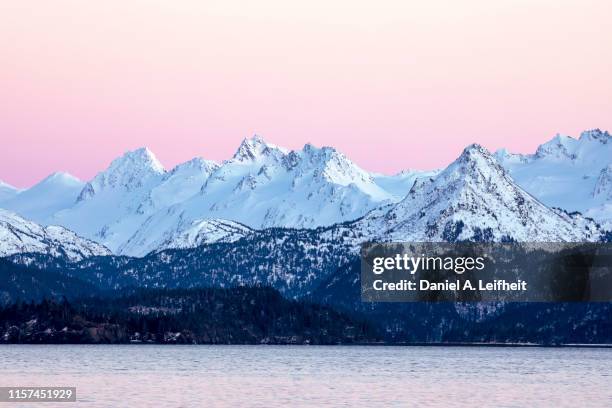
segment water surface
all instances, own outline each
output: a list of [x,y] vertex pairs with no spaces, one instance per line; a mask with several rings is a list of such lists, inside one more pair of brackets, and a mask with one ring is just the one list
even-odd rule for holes
[[[73,345],[0,345],[0,386],[76,386],[78,403],[54,404],[61,407],[80,406],[102,407],[115,406],[258,406],[265,407],[288,406],[409,406],[432,407],[460,406],[533,407],[612,407],[612,349],[560,348],[434,347],[296,346],[182,346],[130,345],[117,346]],[[42,403],[41,407],[53,407],[52,403]]]

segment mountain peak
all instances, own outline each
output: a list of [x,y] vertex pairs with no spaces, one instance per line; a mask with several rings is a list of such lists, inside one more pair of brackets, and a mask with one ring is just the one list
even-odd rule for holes
[[119,158],[114,160],[113,163],[121,164],[128,162],[133,165],[138,166],[143,166],[148,167],[155,172],[160,173],[160,174],[166,172],[163,166],[158,160],[151,150],[146,147],[142,147],[132,151],[128,151],[123,155]]
[[597,128],[595,129],[587,130],[582,132],[579,139],[581,141],[598,141],[602,143],[608,143],[612,139],[612,135],[607,131],[603,131]]
[[164,168],[151,151],[146,146],[132,151],[128,151],[121,156],[113,160],[107,169],[99,174],[83,188],[83,190],[79,196],[78,201],[88,198],[103,189],[120,187],[130,190],[142,186],[144,182],[152,177],[160,176],[166,172]]
[[485,148],[478,144],[471,144],[465,148],[460,156],[441,173],[446,173],[450,171],[454,171],[459,168],[465,173],[474,173],[493,172],[504,175],[505,171],[494,156]]
[[571,219],[562,217],[515,184],[489,151],[476,143],[465,148],[461,155],[445,169],[433,178],[418,178],[413,187],[404,199],[387,210],[375,211],[363,218],[364,229],[386,231],[381,235],[386,239],[402,241],[455,241],[459,240],[488,241],[503,241],[508,240],[549,242],[594,239],[598,233],[593,222],[581,229]]
[[554,138],[538,147],[535,154],[535,158],[542,158],[547,157],[557,159],[575,159],[575,153],[577,140],[569,136],[557,134]]
[[65,172],[57,171],[59,172],[54,172],[49,175],[37,184],[49,183],[78,184],[82,184],[82,181],[69,173]]
[[165,172],[164,168],[153,153],[147,147],[142,147],[135,150],[125,152],[122,156],[112,161],[110,167],[105,171],[110,172],[114,172],[120,170],[124,172],[135,171],[143,171],[153,173],[161,174]]
[[[485,148],[478,144],[471,144],[464,149],[460,156],[433,179],[417,179],[409,192],[409,196],[420,195],[427,190],[426,185],[430,185],[436,191],[450,200],[455,199],[463,200],[465,193],[470,194],[474,191],[491,191],[499,189],[513,190],[515,187],[503,168],[492,154]],[[426,192],[425,196],[431,194]]]
[[330,146],[316,147],[308,142],[301,151],[301,155],[305,163],[305,168],[314,169],[316,177],[322,177],[336,184],[343,185],[356,184],[363,185],[372,183],[373,179],[371,175],[359,167],[349,159],[342,153]]
[[468,156],[467,157],[476,155],[481,156],[486,155],[490,155],[490,152],[485,148],[479,144],[475,143],[474,143],[465,147],[460,157],[464,156]]
[[262,157],[272,156],[275,157],[284,156],[287,152],[286,150],[275,145],[268,143],[260,136],[256,134],[251,138],[244,138],[233,157],[232,160],[238,162],[250,162],[255,161]]

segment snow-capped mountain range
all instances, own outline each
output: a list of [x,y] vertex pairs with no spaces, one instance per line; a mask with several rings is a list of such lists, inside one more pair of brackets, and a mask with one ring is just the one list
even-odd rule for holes
[[372,174],[360,168],[341,153],[330,147],[317,148],[307,143],[302,150],[290,151],[267,143],[259,137],[244,140],[232,158],[220,164],[197,158],[166,171],[152,153],[146,148],[128,152],[116,160],[86,184],[65,173],[55,173],[31,188],[21,191],[0,182],[0,206],[42,225],[60,225],[119,254],[139,256],[164,248],[186,248],[217,241],[232,242],[258,229],[272,227],[311,228],[342,223],[360,237],[400,240],[506,239],[552,241],[597,240],[602,228],[595,222],[571,211],[579,211],[607,228],[612,221],[612,136],[605,131],[586,131],[577,139],[560,135],[539,147],[534,155],[522,155],[499,151],[492,155],[478,145],[468,146],[458,159],[442,171],[406,171],[394,176]]
[[[377,206],[395,201],[403,196],[417,176],[436,172],[413,172],[392,176],[373,175],[358,167],[339,152],[329,147],[317,148],[308,144],[302,150],[291,151],[269,144],[257,136],[243,141],[232,158],[220,164],[197,158],[166,171],[151,152],[144,148],[129,152],[114,160],[107,169],[101,172],[76,192],[66,180],[54,190],[71,202],[61,208],[53,207],[54,212],[48,210],[46,194],[39,194],[36,200],[27,193],[31,190],[43,192],[49,183],[45,181],[0,203],[0,207],[7,208],[44,225],[58,224],[105,245],[116,253],[141,256],[171,241],[184,242],[181,237],[199,237],[197,243],[214,224],[226,228],[232,221],[233,229],[277,227],[315,227],[356,219]],[[209,222],[203,220],[229,220]],[[193,229],[205,228],[199,232]]]

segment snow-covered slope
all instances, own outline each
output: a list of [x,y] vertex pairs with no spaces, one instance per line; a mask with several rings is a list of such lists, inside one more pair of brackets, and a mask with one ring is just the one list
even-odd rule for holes
[[0,202],[0,208],[4,208],[18,213],[22,216],[26,218],[42,224],[47,224],[50,217],[58,211],[73,205],[77,197],[85,184],[77,178],[65,172],[57,172],[50,175],[30,188],[19,192],[10,199]]
[[406,170],[394,175],[390,175],[374,174],[374,180],[376,184],[385,190],[393,197],[393,201],[399,201],[405,197],[407,193],[413,185],[417,178],[424,177],[432,177],[439,173],[439,170],[428,171],[410,170]]
[[504,150],[496,152],[496,156],[500,162],[510,173],[519,185],[549,206],[562,208],[568,211],[579,211],[588,216],[592,216],[598,221],[604,223],[612,221],[611,197],[596,191],[608,188],[604,186],[607,168],[612,162],[612,136],[607,132],[596,129],[583,132],[578,139],[559,135],[539,147],[534,155],[511,154]]
[[365,236],[398,241],[443,241],[472,240],[503,241],[507,240],[544,242],[565,241],[590,241],[599,239],[601,233],[594,223],[582,218],[574,218],[561,211],[556,211],[546,206],[518,186],[487,150],[478,145],[471,145],[465,149],[459,158],[435,177],[417,179],[409,193],[401,202],[372,211],[357,223],[358,230]]
[[336,150],[328,147],[318,148],[308,144],[301,150],[288,152],[283,149],[265,143],[260,137],[244,140],[232,159],[223,163],[211,176],[199,194],[183,205],[182,209],[193,218],[209,217],[235,220],[255,228],[276,226],[291,227],[315,227],[358,218],[381,202],[392,199],[391,195],[375,183],[372,176],[357,166]]
[[11,212],[4,210],[0,210],[0,257],[21,253],[39,253],[66,258],[72,261],[77,261],[89,256],[110,255],[110,251],[100,244],[80,237],[71,231],[59,226],[49,226],[45,227],[25,219]]
[[0,206],[4,202],[16,196],[20,191],[16,188],[11,185],[0,180]]
[[50,218],[49,223],[62,225],[74,231],[83,236],[101,243],[114,251],[132,235],[142,224],[150,213],[156,210],[151,191],[162,184],[166,176],[166,172],[154,155],[147,149],[143,148],[128,152],[114,160],[106,170],[100,173],[84,186],[73,204],[65,209],[58,212]]
[[138,256],[143,256],[151,252],[165,249],[192,248],[208,243],[219,242],[233,242],[252,232],[253,230],[241,224],[231,221],[215,219],[202,219],[200,220],[186,221],[182,220],[177,224],[168,223],[165,234],[155,233],[159,226],[146,223],[124,244],[119,248],[118,252]]

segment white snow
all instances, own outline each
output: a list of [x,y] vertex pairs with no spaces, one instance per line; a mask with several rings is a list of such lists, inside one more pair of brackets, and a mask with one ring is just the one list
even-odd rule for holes
[[365,236],[394,241],[444,241],[450,233],[456,240],[470,240],[482,234],[490,234],[490,239],[497,241],[509,238],[525,242],[590,241],[599,239],[600,232],[594,223],[582,218],[573,219],[565,213],[552,210],[515,184],[512,179],[487,150],[476,144],[467,147],[459,158],[436,176],[418,179],[406,197],[398,203],[372,211],[357,223],[357,229]]
[[95,242],[80,237],[65,228],[58,226],[49,226],[45,227],[25,219],[9,211],[0,209],[0,257],[21,253],[41,253],[56,256],[64,256],[73,261],[77,261],[89,256],[102,255],[110,255],[111,253],[107,248]]
[[[302,150],[290,151],[265,142],[261,137],[256,136],[243,141],[232,158],[220,164],[197,158],[166,172],[148,149],[132,151],[113,161],[109,167],[84,186],[74,203],[48,217],[43,222],[62,225],[90,239],[98,241],[120,254],[139,255],[162,244],[168,248],[170,238],[180,239],[186,230],[201,220],[229,220],[253,228],[276,227],[317,227],[355,219],[380,205],[400,200],[409,189],[418,172],[396,176],[374,176],[360,168],[338,151],[330,147],[318,148],[307,143]],[[204,229],[210,236],[216,236],[212,230],[220,221],[212,222]]]
[[16,212],[25,218],[30,219],[43,224],[47,222],[48,218],[58,211],[73,205],[77,197],[84,185],[84,183],[77,178],[65,172],[55,172],[30,188],[19,192],[11,198],[0,203],[0,207],[6,209]]
[[561,135],[540,146],[534,155],[519,155],[500,150],[493,156],[478,145],[469,146],[458,159],[442,171],[407,171],[391,176],[370,173],[360,168],[335,149],[307,144],[302,149],[292,151],[267,143],[259,135],[243,141],[232,158],[219,164],[198,157],[167,171],[147,148],[130,151],[115,160],[87,184],[65,173],[56,173],[29,189],[21,191],[0,183],[0,206],[43,225],[61,225],[120,254],[140,256],[161,248],[182,248],[218,241],[232,241],[248,234],[250,230],[269,227],[311,228],[356,220],[356,230],[343,231],[358,237],[410,240],[440,240],[461,222],[465,227],[457,233],[457,239],[471,239],[475,234],[490,233],[498,240],[510,235],[513,239],[592,240],[597,234],[596,227],[588,219],[549,208],[556,207],[569,211],[579,211],[612,230],[612,138],[606,131],[585,131],[579,139]]
[[120,247],[118,252],[131,254],[133,256],[143,256],[150,252],[155,251],[172,248],[191,248],[199,246],[206,243],[221,242],[233,242],[245,236],[253,230],[241,224],[232,221],[211,219],[200,219],[202,220],[185,221],[181,220],[176,226],[169,223],[164,235],[156,234],[147,223],[124,244]]
[[568,211],[578,211],[593,217],[598,221],[604,223],[612,221],[612,214],[609,203],[611,199],[603,190],[609,191],[609,184],[605,185],[610,170],[606,170],[612,162],[612,136],[607,132],[596,129],[583,132],[579,139],[559,135],[539,147],[534,155],[510,154],[504,151],[499,151],[495,154],[501,164],[505,167],[520,186],[549,206],[562,208]]

